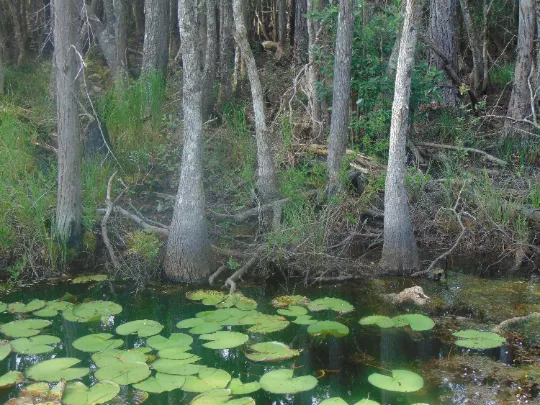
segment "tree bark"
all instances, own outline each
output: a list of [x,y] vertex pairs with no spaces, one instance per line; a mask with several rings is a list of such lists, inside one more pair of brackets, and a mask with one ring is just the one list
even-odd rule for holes
[[206,45],[204,71],[204,75],[203,82],[204,82],[202,98],[202,115],[203,121],[207,121],[214,111],[215,104],[214,87],[216,76],[218,57],[218,36],[216,16],[217,6],[217,0],[206,0]]
[[[322,105],[321,99],[317,88],[317,84],[320,80],[320,70],[318,66],[315,62],[315,49],[319,43],[318,38],[319,25],[312,18],[308,18],[307,23],[309,43],[308,50],[308,56],[309,64],[307,74],[309,94],[310,95],[311,109],[312,139],[317,143],[322,143],[324,139],[324,125]],[[320,2],[317,0],[307,0],[307,7],[309,12],[317,11],[315,5]]]
[[234,28],[232,0],[220,0],[220,50],[219,54],[220,58],[220,87],[218,97],[218,110],[231,101],[233,92],[233,79],[235,59]]
[[421,7],[420,0],[409,0],[407,4],[405,19],[403,27],[397,69],[391,121],[389,155],[385,187],[384,240],[382,256],[380,266],[383,270],[400,274],[406,274],[419,268],[419,259],[409,211],[405,177],[406,173],[406,139],[408,127],[412,72],[414,64],[414,56],[417,40],[418,30],[417,25],[420,19]]
[[294,21],[294,37],[293,56],[295,64],[298,66],[304,65],[308,59],[308,38],[307,15],[307,0],[296,0],[295,16]]
[[132,0],[132,13],[135,24],[136,38],[140,39],[144,37],[144,3],[143,5],[144,0]]
[[[429,36],[432,43],[440,50],[444,53],[446,60],[450,62],[453,67],[457,66],[457,43],[456,30],[457,4],[456,0],[430,0]],[[442,95],[443,103],[448,106],[455,107],[459,106],[458,90],[450,78],[446,76],[440,89]],[[440,70],[444,70],[446,62],[431,49],[430,56],[430,65]]]
[[255,119],[255,127],[257,147],[257,189],[260,199],[263,204],[275,199],[278,195],[278,186],[276,173],[272,153],[268,139],[268,133],[266,122],[263,92],[254,56],[249,43],[243,14],[244,6],[242,0],[233,0],[233,13],[235,25],[235,39],[241,51],[242,56],[245,62],[250,85]]
[[17,62],[18,66],[22,66],[26,60],[27,51],[26,47],[27,37],[27,33],[25,28],[26,16],[25,7],[21,7],[22,3],[17,0],[6,0],[7,8],[11,18],[13,24],[14,36],[17,44],[18,52]]
[[508,119],[505,123],[505,129],[508,133],[520,126],[515,120],[530,119],[534,112],[535,107],[532,99],[534,92],[532,88],[533,79],[533,57],[535,33],[535,12],[533,0],[520,0],[519,5],[519,25],[518,34],[517,55],[512,92],[508,108],[507,116],[513,119],[513,120]]
[[475,25],[472,19],[469,7],[469,0],[459,0],[464,23],[473,58],[473,70],[471,74],[471,87],[474,94],[477,99],[479,98],[482,88],[482,84],[484,76],[484,67],[483,54],[481,45],[482,43],[475,28]]
[[330,136],[327,165],[328,175],[328,192],[332,195],[338,193],[341,188],[341,184],[339,176],[345,155],[348,136],[351,69],[352,48],[354,31],[354,8],[355,4],[354,0],[340,0],[339,5],[339,9],[334,68],[333,98],[331,119]]
[[[0,27],[0,95],[4,94],[4,80],[5,76],[4,69],[4,43],[3,34]],[[0,15],[1,17],[1,13],[0,11]]]
[[169,53],[169,0],[145,0],[144,10],[145,14],[145,27],[143,51],[142,70],[143,74],[153,72],[165,73],[167,69]]
[[197,24],[200,17],[200,13],[197,8],[197,0],[179,0],[179,22],[181,37],[181,47],[183,66],[183,92],[184,140],[179,186],[169,236],[164,266],[165,275],[170,280],[176,282],[199,282],[206,281],[212,272],[211,248],[209,239],[205,214],[205,200],[203,184],[203,173],[202,158],[203,150],[202,127],[202,89],[204,85],[201,69],[202,63],[200,49],[201,43],[200,32]]
[[287,37],[287,0],[278,0],[278,40],[282,48],[285,49],[286,45]]
[[82,204],[80,132],[77,97],[78,88],[77,81],[78,65],[77,61],[76,48],[78,34],[77,11],[74,2],[70,0],[54,0],[54,33],[57,100],[58,172],[58,182],[56,216],[56,234],[59,240],[69,246],[78,246],[82,239]]
[[178,54],[179,49],[180,45],[180,36],[178,22],[178,2],[175,0],[170,1],[169,18],[169,60],[174,59]]
[[[397,67],[397,62],[399,54],[402,30],[402,23],[400,23],[395,41],[389,59],[386,70],[386,75],[393,78],[395,76]],[[400,18],[402,19],[404,18],[407,0],[402,0],[402,3],[400,13]]]

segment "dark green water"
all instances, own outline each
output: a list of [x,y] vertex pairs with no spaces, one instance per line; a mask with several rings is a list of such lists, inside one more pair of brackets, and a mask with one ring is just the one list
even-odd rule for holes
[[[440,360],[468,353],[446,341],[444,331],[435,329],[429,332],[413,332],[402,329],[381,330],[375,327],[362,327],[357,322],[363,316],[377,314],[395,315],[406,313],[404,308],[397,309],[380,298],[377,292],[383,282],[366,282],[361,284],[331,285],[286,291],[280,286],[254,286],[242,285],[242,292],[259,303],[258,311],[270,314],[277,312],[269,303],[273,297],[286,294],[302,294],[312,299],[326,296],[343,298],[355,306],[355,311],[336,319],[351,329],[349,335],[339,339],[331,337],[325,340],[307,335],[306,326],[292,324],[283,331],[263,335],[251,333],[249,343],[268,341],[280,341],[294,348],[303,349],[300,357],[278,363],[253,363],[243,355],[244,347],[226,350],[213,350],[202,347],[194,335],[193,352],[202,358],[199,364],[227,370],[233,378],[238,377],[244,382],[258,381],[265,372],[275,369],[295,367],[295,375],[313,375],[318,377],[318,386],[313,390],[295,395],[273,395],[261,390],[250,395],[259,405],[274,404],[315,405],[326,398],[339,396],[351,404],[368,397],[383,404],[465,404],[466,394],[461,393],[469,383],[453,371],[439,377],[437,368],[441,367]],[[35,298],[50,300],[58,299],[66,293],[76,296],[79,302],[89,299],[113,301],[123,306],[123,312],[108,319],[107,323],[75,323],[67,321],[60,315],[52,319],[53,325],[42,332],[60,337],[63,341],[53,352],[45,355],[25,356],[13,353],[0,363],[2,373],[12,370],[23,371],[32,364],[55,357],[75,357],[83,360],[81,365],[95,369],[89,355],[72,348],[72,341],[91,333],[109,332],[113,334],[117,326],[128,321],[140,319],[153,319],[164,325],[161,335],[166,336],[173,332],[188,333],[175,327],[180,320],[194,317],[196,313],[214,308],[187,300],[184,295],[189,288],[166,285],[153,285],[136,294],[129,284],[104,282],[96,284],[74,284],[62,282],[57,284],[40,284],[25,288],[1,298],[2,302],[29,301]],[[382,370],[407,369],[424,376],[426,384],[422,390],[411,394],[390,394],[368,384],[368,375]],[[150,395],[144,404],[187,404],[195,395],[176,390],[169,393]],[[489,362],[501,359],[510,364],[514,361],[508,347],[475,354]],[[428,284],[424,288],[447,300],[453,294],[451,285]],[[133,387],[123,386],[120,395],[112,403],[135,404]],[[386,280],[384,284],[384,291],[400,290],[411,282]],[[124,349],[145,346],[145,339],[129,336],[125,339]],[[423,312],[437,319],[437,315],[449,315],[444,308],[434,307],[416,312]],[[0,403],[16,396],[19,388],[0,390]],[[326,311],[315,314],[314,318],[336,320],[335,312]],[[0,324],[14,320],[14,315],[5,313],[0,315]],[[535,393],[527,392],[529,404],[540,403]],[[91,373],[82,380],[88,387],[96,382]],[[232,330],[245,332],[246,327],[233,327]],[[510,389],[504,396],[512,397],[516,393]],[[494,397],[501,397],[499,393],[493,392]],[[499,390],[493,382],[493,390]],[[496,404],[502,402],[478,402]]]

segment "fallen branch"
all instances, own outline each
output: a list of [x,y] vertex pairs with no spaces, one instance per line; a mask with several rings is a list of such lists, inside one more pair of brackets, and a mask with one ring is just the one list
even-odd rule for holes
[[246,263],[229,277],[225,282],[225,287],[230,287],[230,294],[232,294],[236,291],[237,287],[236,283],[243,275],[257,264],[259,260],[259,255],[262,251],[264,249],[260,246],[257,250]]
[[502,322],[491,330],[495,333],[500,333],[509,326],[528,321],[534,319],[540,318],[540,312],[534,312],[530,314],[525,316],[518,317],[514,317],[506,320]]
[[[111,209],[115,212],[132,221],[142,228],[149,231],[161,234],[167,236],[169,235],[169,228],[163,228],[151,225],[146,222],[142,219],[136,215],[126,210],[119,206],[115,206]],[[98,209],[96,213],[101,214],[106,213],[106,210]]]
[[[107,207],[104,215],[101,222],[102,236],[103,241],[108,251],[110,258],[115,270],[120,271],[121,266],[116,256],[113,248],[108,236],[107,222],[114,207],[114,203],[111,199],[111,191],[113,180],[117,172],[115,171],[110,177],[108,182],[105,202]],[[124,190],[119,197],[123,194]]]
[[209,283],[209,285],[213,285],[215,279],[222,273],[226,270],[227,270],[228,266],[226,265],[222,265],[210,276],[208,281]]
[[492,155],[491,155],[484,151],[478,149],[451,145],[443,144],[439,144],[424,142],[416,142],[416,147],[426,147],[452,150],[469,152],[482,155],[488,160],[495,163],[503,167],[507,166],[507,162]]

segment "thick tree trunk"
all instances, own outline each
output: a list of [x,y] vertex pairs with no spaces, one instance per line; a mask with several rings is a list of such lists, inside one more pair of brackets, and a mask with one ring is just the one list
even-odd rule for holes
[[[319,25],[312,18],[308,18],[307,22],[309,42],[308,52],[309,64],[307,74],[309,94],[310,95],[311,113],[312,139],[317,143],[322,143],[324,139],[324,125],[322,105],[321,99],[317,88],[317,84],[320,80],[320,71],[319,67],[315,62],[315,49],[319,42],[318,37]],[[310,12],[317,11],[315,6],[318,2],[318,0],[307,0],[308,11]]]
[[74,2],[70,0],[54,0],[54,32],[57,102],[58,170],[58,182],[56,216],[56,234],[59,240],[69,246],[76,246],[82,241],[82,202],[80,133],[77,94],[77,79],[78,67],[76,49],[78,33],[77,12]]
[[339,192],[341,184],[339,176],[345,154],[348,136],[351,69],[352,48],[354,31],[354,0],[340,0],[339,5],[339,10],[334,69],[333,100],[332,107],[330,135],[330,139],[328,147],[328,158],[327,162],[328,178],[328,191],[331,195]]
[[483,58],[482,43],[475,28],[475,25],[472,19],[469,7],[469,0],[459,0],[464,24],[466,30],[473,59],[473,70],[471,74],[471,88],[476,98],[479,98],[482,86],[484,75],[484,63]]
[[7,8],[12,20],[15,39],[17,44],[18,53],[17,62],[18,66],[22,66],[26,60],[27,51],[26,47],[27,37],[27,32],[25,28],[26,24],[26,11],[25,7],[21,7],[22,3],[19,3],[19,0],[6,0]]
[[[446,60],[450,62],[454,68],[457,66],[457,39],[456,34],[457,0],[430,0],[429,38],[437,48],[444,53]],[[440,88],[444,104],[453,107],[459,106],[458,90],[450,78],[445,77],[441,88]],[[430,65],[442,71],[446,63],[435,52],[430,51]]]
[[296,0],[295,16],[294,21],[294,41],[293,54],[295,65],[304,65],[308,59],[308,38],[307,15],[307,0]]
[[142,70],[143,74],[151,72],[166,72],[168,63],[169,51],[169,0],[145,0],[144,11],[145,9],[145,27],[143,51]]
[[517,55],[512,92],[508,108],[507,116],[514,120],[506,120],[505,125],[506,132],[511,132],[521,126],[516,120],[531,119],[534,112],[535,107],[532,101],[533,94],[531,94],[533,79],[533,57],[535,33],[535,10],[533,0],[520,0],[519,5],[519,23],[518,36]]
[[255,119],[255,129],[256,133],[258,166],[257,171],[257,190],[260,196],[260,199],[263,204],[275,199],[278,195],[278,185],[274,162],[268,139],[268,130],[267,130],[262,86],[260,80],[254,56],[249,44],[243,13],[244,8],[242,0],[233,0],[233,13],[235,25],[235,39],[241,51],[242,56],[245,62],[250,85]]
[[179,186],[169,236],[164,266],[165,275],[169,280],[177,282],[199,282],[206,281],[211,273],[212,256],[205,215],[205,200],[203,184],[203,175],[202,158],[203,150],[202,127],[202,89],[204,85],[201,69],[202,62],[199,48],[201,44],[200,32],[197,23],[200,16],[197,7],[197,0],[179,0],[179,23],[182,40],[181,45],[183,68],[183,103],[184,125],[184,141]]
[[206,45],[204,71],[202,102],[202,112],[203,122],[209,119],[214,111],[215,104],[214,87],[216,76],[218,57],[218,36],[216,16],[217,6],[217,0],[206,0]]
[[221,109],[223,106],[231,101],[233,92],[233,78],[235,61],[234,28],[232,0],[220,0],[220,50],[219,54],[220,58],[220,86],[218,98],[218,109]]
[[282,48],[285,49],[286,45],[287,37],[287,0],[278,0],[278,40]]
[[408,0],[400,47],[397,69],[391,121],[389,155],[385,187],[384,234],[384,240],[382,256],[380,266],[383,270],[403,274],[419,269],[419,259],[410,216],[408,202],[406,186],[406,139],[408,127],[412,72],[414,64],[414,56],[417,40],[418,30],[417,25],[420,19],[421,7],[420,0]]

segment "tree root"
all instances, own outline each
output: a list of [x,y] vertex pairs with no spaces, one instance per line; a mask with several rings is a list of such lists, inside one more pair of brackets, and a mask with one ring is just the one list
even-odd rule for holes
[[106,198],[105,202],[107,207],[104,215],[101,222],[102,238],[105,245],[108,251],[112,264],[116,271],[120,271],[121,267],[120,263],[117,258],[112,245],[108,236],[107,223],[111,213],[114,208],[114,204],[122,195],[125,191],[125,189],[123,190],[114,202],[111,199],[111,192],[112,184],[117,172],[114,172],[109,178],[107,187]]
[[504,321],[492,329],[492,332],[496,333],[500,333],[504,331],[503,330],[509,326],[534,319],[540,318],[540,312],[534,312],[530,314],[525,316],[511,318]]
[[260,247],[257,250],[246,263],[231,275],[225,282],[224,287],[230,287],[230,294],[232,294],[237,290],[237,286],[236,282],[248,271],[258,264],[259,260],[259,255],[264,248]]
[[209,285],[213,285],[215,279],[222,273],[226,270],[227,270],[228,266],[226,265],[222,265],[209,277],[208,281]]
[[452,150],[469,152],[481,155],[485,157],[486,159],[499,165],[503,167],[507,166],[507,162],[492,155],[491,155],[484,151],[478,149],[451,145],[443,144],[439,144],[424,142],[417,142],[414,144],[418,147],[423,147],[443,149],[447,149]]

